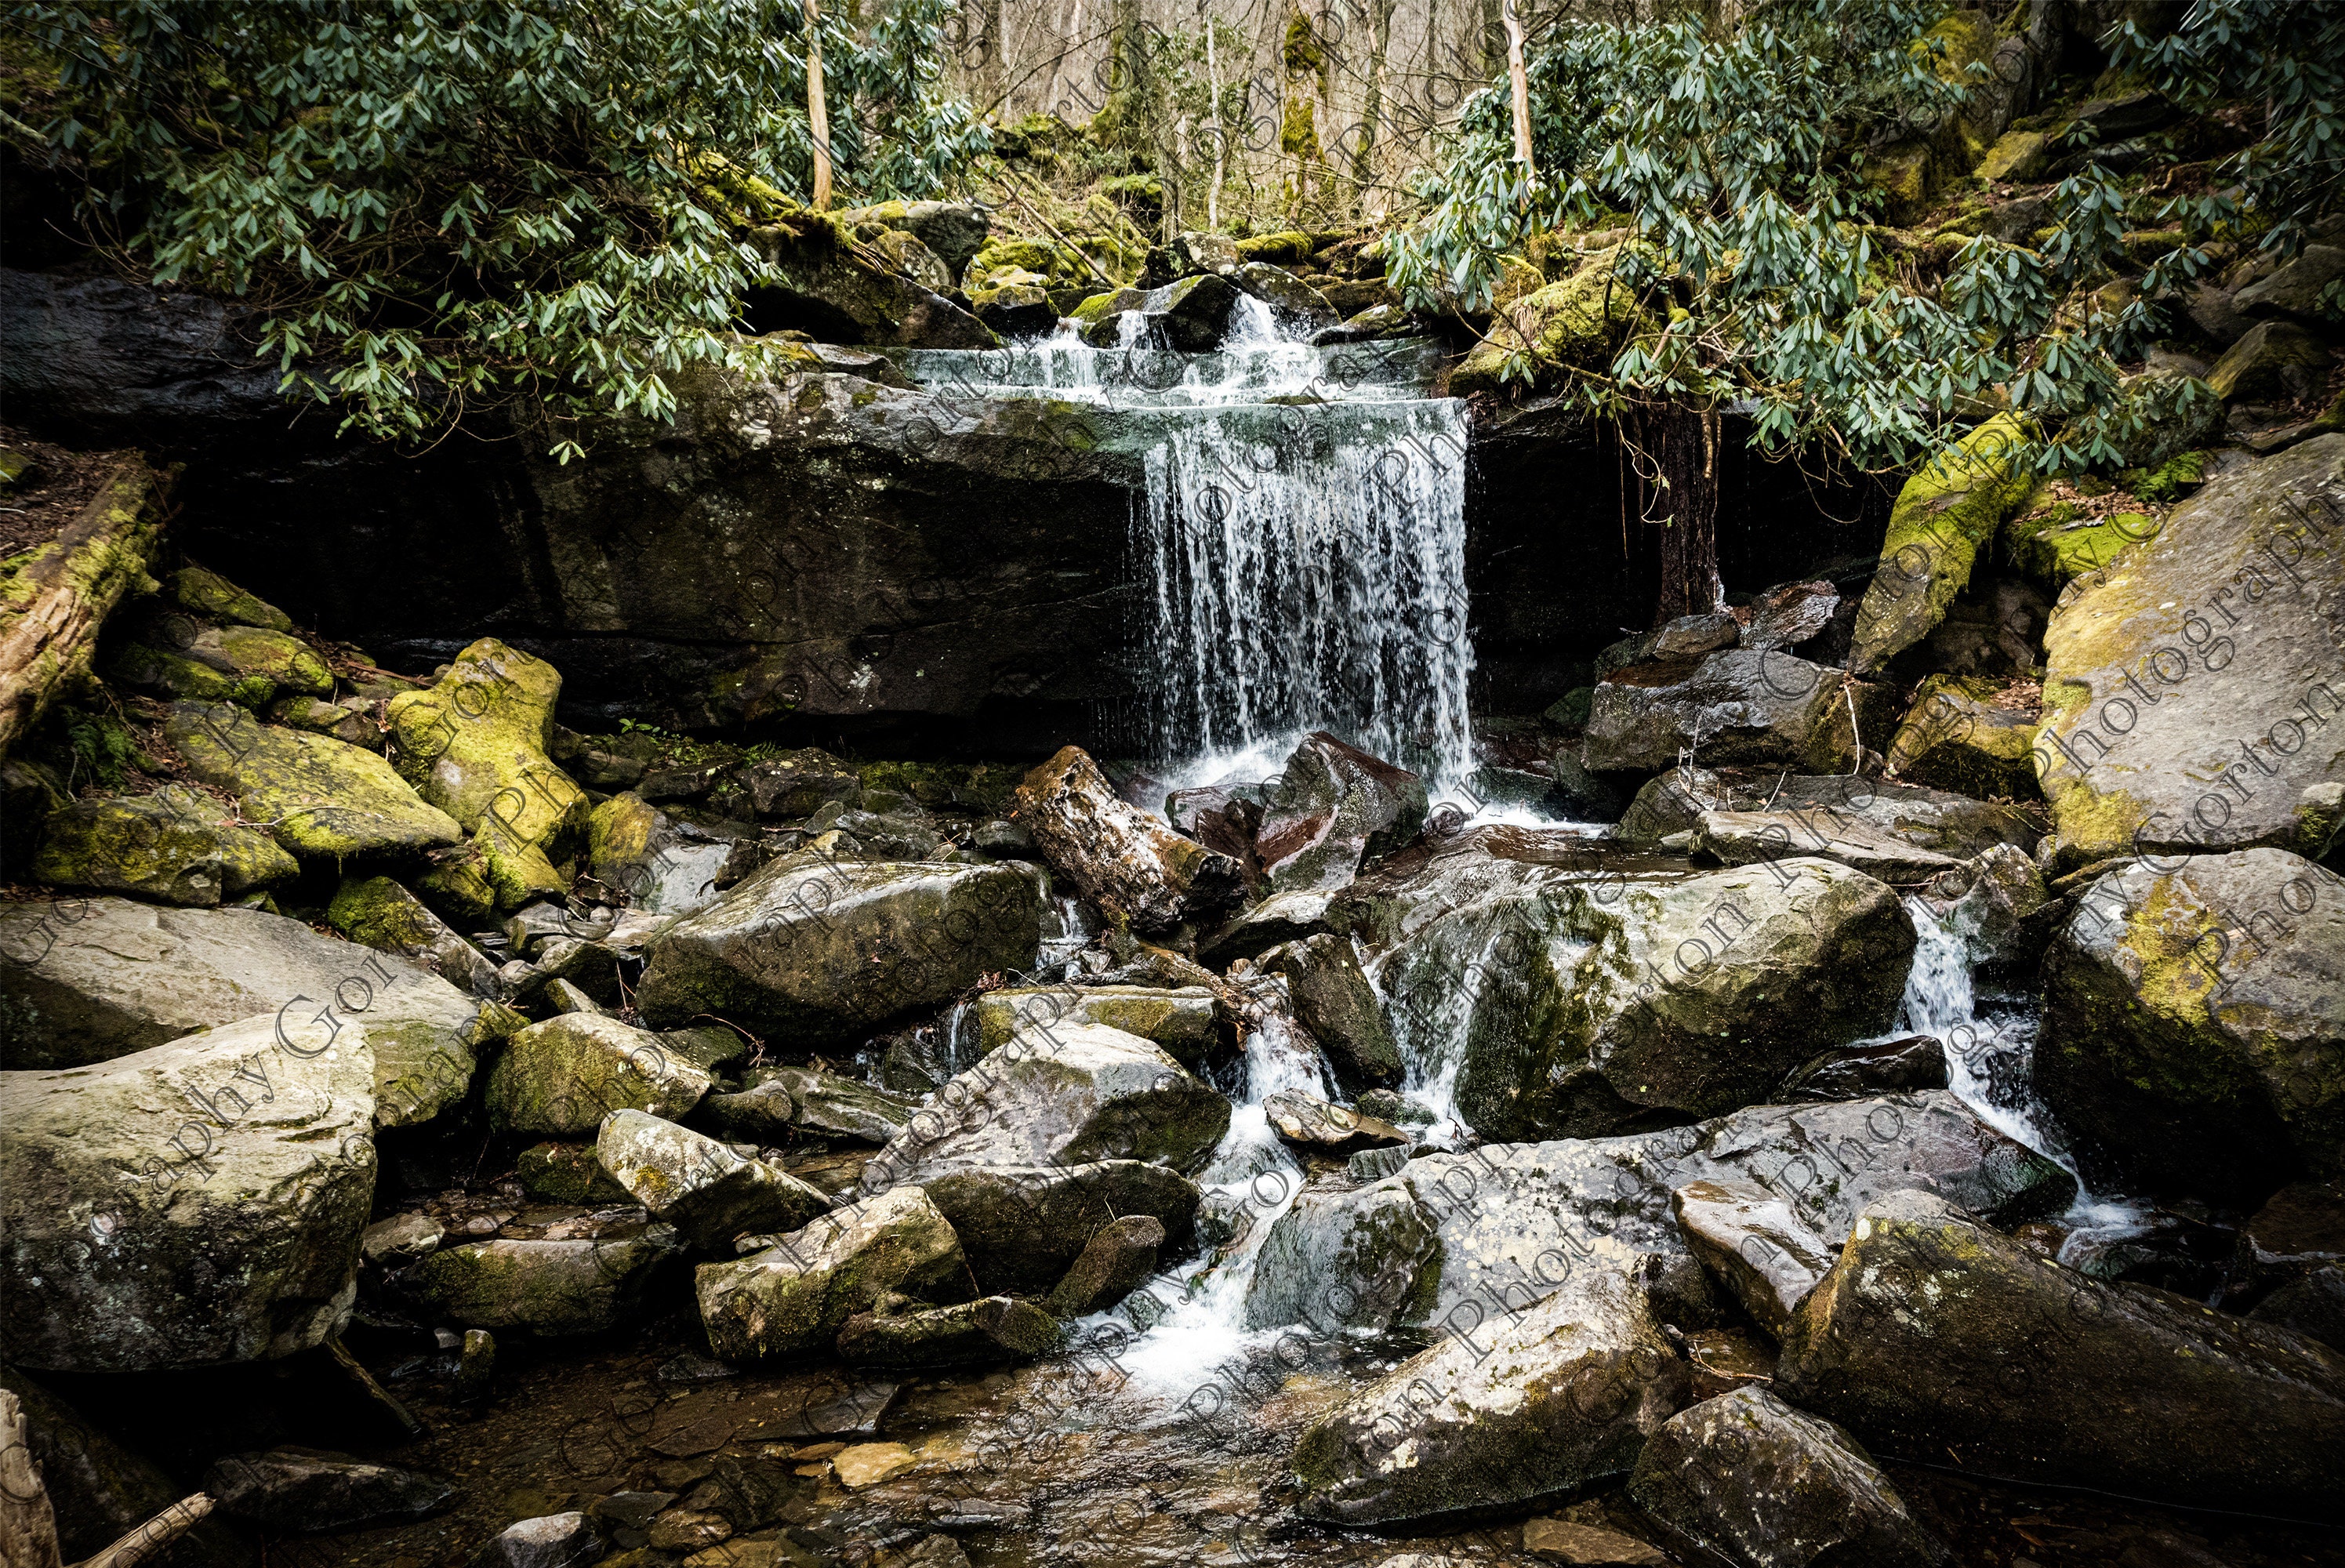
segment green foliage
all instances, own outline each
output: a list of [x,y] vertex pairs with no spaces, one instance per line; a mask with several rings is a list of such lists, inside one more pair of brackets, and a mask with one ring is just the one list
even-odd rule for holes
[[68,707],[59,713],[75,774],[85,769],[104,786],[113,788],[122,785],[126,767],[143,766],[145,760],[128,729],[113,717]]
[[[766,273],[736,226],[783,213],[810,183],[802,9],[792,0],[14,0],[5,25],[57,62],[62,109],[40,138],[90,181],[92,210],[162,282],[246,298],[264,310],[263,352],[278,360],[289,395],[341,403],[350,426],[381,436],[423,435],[487,400],[540,400],[557,418],[607,410],[673,418],[672,375],[690,362],[739,363],[749,353],[731,332],[739,297]],[[839,187],[868,198],[931,194],[987,145],[967,106],[938,92],[943,26],[955,0],[902,0],[864,37],[826,15],[821,39]]]

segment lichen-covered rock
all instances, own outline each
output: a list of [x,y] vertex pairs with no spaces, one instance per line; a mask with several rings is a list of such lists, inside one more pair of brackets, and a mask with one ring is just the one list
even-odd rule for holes
[[2045,959],[2046,1027],[2035,1057],[2035,1087],[2072,1136],[2086,1179],[2254,1205],[2294,1174],[2345,1169],[2345,878],[2283,850],[2256,849],[2226,855],[2132,861],[2106,872],[2083,891]]
[[1396,1034],[1426,1061],[1454,1060],[1457,1112],[1487,1139],[1602,1136],[1660,1119],[1721,1114],[1760,1100],[1784,1074],[1822,1049],[1882,1031],[1893,1019],[1916,935],[1897,895],[1883,883],[1837,864],[1803,855],[1707,875],[1588,847],[1587,841],[1497,827],[1462,834],[1406,871],[1358,884],[1344,902],[1347,926],[1365,945]]
[[201,568],[188,567],[171,573],[164,582],[170,599],[183,608],[218,622],[289,634],[294,624],[285,612],[217,574]]
[[2035,743],[2036,770],[2056,819],[2063,870],[2127,853],[2219,853],[2264,844],[2320,859],[2345,825],[2345,786],[2339,771],[2345,699],[2338,691],[2333,598],[2345,563],[2345,434],[2327,434],[2218,477],[2168,516],[2163,527],[2064,592],[2046,632],[2043,722]]
[[299,864],[264,832],[237,824],[234,811],[191,787],[168,784],[142,797],[79,799],[48,814],[31,871],[34,880],[48,885],[127,894],[173,905],[208,908],[253,891],[281,886],[299,875]]
[[1325,732],[1314,732],[1299,744],[1269,792],[1254,847],[1264,876],[1274,894],[1335,889],[1350,882],[1363,869],[1416,838],[1426,819],[1428,799],[1424,782],[1416,775],[1365,754]]
[[478,996],[495,997],[502,989],[496,967],[481,950],[452,930],[411,893],[390,877],[345,878],[328,909],[328,922],[353,943],[411,958],[453,985]]
[[1902,779],[1973,796],[2028,800],[2039,794],[2032,752],[2036,719],[1993,703],[2001,686],[1991,679],[1935,674],[1924,678],[1884,754],[1888,769]]
[[1100,1229],[1053,1289],[1046,1303],[1051,1312],[1062,1319],[1075,1319],[1110,1308],[1154,1275],[1166,1237],[1165,1226],[1158,1219],[1142,1214],[1119,1218]]
[[1686,1366],[1664,1338],[1644,1286],[1625,1276],[1603,1276],[1548,1297],[1480,1335],[1460,1334],[1419,1353],[1314,1424],[1297,1442],[1289,1463],[1304,1493],[1300,1511],[1309,1517],[1353,1526],[1523,1502],[1628,1471],[1647,1439],[1686,1402]]
[[1141,1160],[1110,1159],[1067,1166],[969,1166],[922,1177],[921,1188],[963,1240],[980,1290],[1041,1296],[1067,1273],[1105,1225],[1117,1219],[1144,1217],[1155,1220],[1166,1231],[1166,1246],[1176,1257],[1191,1241],[1201,1195],[1196,1184],[1166,1167]]
[[2016,415],[2000,415],[1974,430],[1908,481],[1897,498],[1882,549],[1883,562],[1859,609],[1850,666],[1861,675],[1879,672],[1893,657],[1926,637],[1969,581],[1978,553],[2025,497],[2033,481],[2025,466],[2027,436]]
[[737,1262],[702,1264],[696,1274],[696,1295],[712,1351],[720,1360],[748,1365],[829,1349],[850,1316],[873,1310],[892,1292],[919,1296],[953,1284],[965,1271],[961,1243],[944,1217],[918,1187],[898,1187],[863,1202],[837,1209]]
[[1187,1068],[1199,1068],[1222,1040],[1214,994],[1204,986],[1165,987],[1120,985],[996,990],[979,998],[975,1012],[980,1053],[998,1050],[1023,1029],[1053,1030],[1064,1025],[1098,1025],[1151,1040]]
[[1800,1304],[1833,1265],[1830,1246],[1812,1231],[1785,1199],[1756,1187],[1704,1180],[1680,1186],[1672,1194],[1672,1209],[1690,1249],[1759,1326],[1779,1339]]
[[524,1022],[506,1007],[471,997],[410,961],[320,936],[299,923],[255,909],[175,910],[103,897],[96,900],[13,905],[0,915],[0,950],[15,961],[0,965],[0,1042],[8,1067],[66,1067],[144,1050],[208,1027],[263,1016],[297,1051],[364,1047],[371,1053],[378,1124],[401,1127],[429,1121],[469,1093],[476,1049],[507,1036]]
[[1017,791],[1017,818],[1030,832],[1052,868],[1110,916],[1123,916],[1142,931],[1161,932],[1214,914],[1235,903],[1244,890],[1239,866],[1231,857],[1206,849],[1122,801],[1087,754],[1071,745],[1033,771]]
[[562,675],[553,665],[486,637],[465,648],[434,686],[393,697],[386,712],[402,774],[423,799],[444,811],[476,840],[500,909],[516,909],[535,896],[563,896],[569,882],[555,867],[583,847],[591,807],[583,791],[548,756]]
[[675,1229],[636,1219],[601,1226],[593,1237],[560,1239],[499,1239],[444,1247],[398,1276],[397,1289],[417,1307],[438,1320],[466,1329],[522,1330],[548,1337],[596,1333],[640,1321],[650,1312],[682,1259]]
[[838,211],[837,221],[849,229],[872,222],[915,236],[944,265],[952,278],[958,278],[988,240],[990,221],[985,207],[974,201],[924,200],[909,202],[898,199]]
[[1767,1391],[1747,1386],[1690,1407],[1662,1424],[1644,1447],[1629,1482],[1629,1495],[1647,1514],[1739,1568],[1809,1568],[1814,1564],[1879,1564],[1881,1568],[1936,1568],[1951,1560],[1946,1551],[1922,1528],[1890,1480],[1845,1430],[1789,1406]]
[[1187,277],[1152,291],[1127,288],[1085,299],[1073,313],[1086,342],[1101,347],[1115,347],[1122,341],[1127,319],[1137,321],[1143,343],[1181,352],[1207,352],[1221,346],[1238,292],[1229,280],[1214,274]]
[[797,1230],[830,1209],[825,1194],[776,1167],[745,1158],[722,1144],[658,1118],[628,1108],[604,1118],[597,1136],[596,1157],[605,1172],[656,1219],[675,1228],[686,1249],[697,1252],[728,1251],[734,1237],[744,1234],[776,1234]]
[[1030,966],[1040,943],[1041,899],[1030,875],[1005,865],[846,862],[809,850],[778,857],[739,883],[713,904],[666,926],[654,938],[635,1006],[654,1026],[685,1025],[705,1014],[721,1017],[791,1047],[820,1048],[861,1039],[894,1017],[947,1001],[991,973]]
[[1344,1089],[1355,1093],[1373,1087],[1393,1087],[1401,1083],[1405,1067],[1380,1003],[1348,942],[1327,933],[1276,946],[1260,956],[1257,967],[1285,978],[1297,1021],[1318,1045]]
[[283,632],[250,626],[230,625],[200,633],[188,650],[192,656],[220,668],[233,678],[264,680],[277,692],[323,697],[333,693],[334,678],[325,663],[306,644]]
[[38,1370],[121,1373],[279,1358],[314,1347],[340,1331],[353,1302],[360,1242],[374,1184],[372,1063],[365,1047],[348,1043],[306,1054],[279,1048],[273,1019],[259,1017],[89,1067],[0,1073],[0,1276],[12,1308],[0,1320],[0,1345],[9,1364]]
[[[1612,671],[1595,687],[1579,758],[1591,772],[1659,772],[1692,749],[1707,764],[1773,764],[1815,774],[1848,774],[1860,740],[1870,750],[1884,743],[1893,726],[1888,689],[1779,651],[1736,648],[1700,656],[1654,662]],[[1851,705],[1857,720],[1852,734]]]
[[179,703],[166,726],[166,736],[198,779],[236,795],[248,820],[271,822],[277,842],[299,858],[334,862],[371,859],[418,860],[428,851],[454,846],[463,836],[455,820],[422,800],[381,756],[329,737],[264,725],[249,713],[233,705]]
[[2199,1506],[2308,1515],[2334,1510],[2334,1478],[2345,1470],[2345,1357],[2304,1339],[2163,1293],[2107,1284],[2063,1267],[1993,1230],[1944,1197],[1909,1190],[1866,1208],[1830,1276],[1812,1293],[1786,1336],[1774,1390],[1801,1407],[1844,1425],[1887,1456],[1930,1456],[2010,1477],[2140,1496],[2188,1497]]
[[1037,1305],[998,1294],[942,1308],[877,1315],[862,1312],[848,1318],[837,1340],[838,1353],[848,1364],[889,1369],[921,1370],[999,1364],[1035,1360],[1061,1350],[1066,1338],[1056,1318]]
[[1671,1321],[1689,1328],[1716,1321],[1715,1297],[1670,1209],[1674,1189],[1698,1180],[1755,1188],[1783,1199],[1802,1224],[1830,1246],[1839,1245],[1865,1203],[1885,1193],[1915,1188],[1943,1193],[2004,1225],[2065,1211],[2076,1186],[2064,1169],[1985,1124],[1944,1090],[1847,1102],[1758,1108],[1689,1127],[1606,1139],[1506,1145],[1412,1159],[1396,1174],[1349,1192],[1307,1192],[1271,1229],[1248,1290],[1244,1317],[1251,1329],[1307,1321],[1324,1330],[1435,1326],[1468,1332],[1495,1313],[1568,1286],[1589,1273],[1637,1270],[1646,1256],[1661,1259],[1654,1288]]
[[1450,379],[1450,390],[1459,396],[1502,390],[1510,369],[1518,379],[1529,380],[1549,368],[1568,365],[1599,371],[1608,369],[1622,346],[1654,325],[1651,314],[1641,307],[1639,289],[1614,278],[1620,253],[1617,248],[1591,254],[1568,279],[1538,288],[1494,313],[1491,329],[1461,361]]
[[279,697],[269,705],[266,715],[272,723],[322,734],[367,750],[380,752],[385,748],[385,735],[369,711],[355,698],[338,704],[314,696],[298,694]]
[[655,1035],[601,1014],[564,1014],[531,1026],[513,1034],[491,1071],[485,1100],[492,1122],[504,1131],[558,1138],[593,1134],[614,1110],[636,1109],[671,1119],[691,1110],[711,1086],[710,1073],[667,1047]]

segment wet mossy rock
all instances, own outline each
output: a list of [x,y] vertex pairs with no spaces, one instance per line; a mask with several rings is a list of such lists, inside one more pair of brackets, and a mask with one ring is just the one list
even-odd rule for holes
[[2056,824],[2063,870],[2122,855],[2218,853],[2263,844],[2321,859],[2345,824],[2345,694],[2340,688],[2330,602],[2345,568],[2345,435],[2328,434],[2221,475],[2172,511],[2160,529],[2065,591],[2046,629],[2043,720],[2035,743],[2035,768]]
[[248,820],[269,823],[279,844],[299,858],[334,863],[380,858],[415,861],[431,850],[455,846],[463,836],[454,819],[421,800],[383,757],[329,737],[264,725],[240,707],[180,702],[166,726],[166,736],[200,781],[235,794]]
[[663,1286],[682,1263],[675,1230],[667,1226],[637,1222],[611,1228],[590,1239],[547,1240],[501,1239],[444,1247],[402,1273],[397,1283],[401,1294],[437,1320],[469,1329],[526,1330],[544,1337],[598,1333],[642,1320],[664,1300]]
[[485,1101],[491,1120],[499,1129],[537,1137],[573,1138],[594,1134],[610,1112],[632,1108],[671,1118],[685,1114],[705,1096],[713,1081],[708,1072],[665,1046],[657,1036],[604,1015],[566,1013],[519,1030],[513,1036],[490,1073]]
[[892,1292],[919,1296],[954,1285],[966,1274],[961,1241],[943,1215],[918,1187],[900,1187],[867,1200],[833,1211],[739,1261],[702,1265],[695,1287],[712,1351],[720,1359],[743,1366],[827,1351],[850,1316],[873,1310]]
[[387,876],[347,878],[339,887],[327,913],[328,922],[351,942],[412,959],[461,989],[484,997],[500,994],[495,966],[480,949],[453,931],[405,887]]
[[985,1055],[1004,1047],[1023,1028],[1047,1033],[1067,1026],[1097,1025],[1147,1039],[1189,1068],[1200,1068],[1222,1039],[1214,995],[1203,986],[1175,988],[1121,984],[1116,986],[995,990],[979,998],[975,1008],[979,1052]]
[[2075,1140],[2086,1175],[2097,1185],[2208,1198],[2250,1209],[2293,1176],[2345,1171],[2345,879],[2287,851],[2271,849],[2131,863],[2106,873],[2083,891],[2045,961],[2046,1026],[2034,1068],[2038,1089]]
[[1977,555],[2029,491],[2027,430],[2017,416],[2000,415],[1979,427],[1908,481],[1898,496],[1882,548],[1883,562],[1859,609],[1850,667],[1862,675],[1876,672],[1936,628],[1954,597],[1968,584]]
[[196,648],[200,654],[215,648],[239,680],[265,680],[278,692],[319,696],[331,694],[335,678],[322,659],[306,644],[288,634],[267,629],[230,624],[198,637]]
[[124,894],[168,904],[208,908],[254,891],[281,886],[299,875],[299,863],[263,831],[236,824],[234,809],[187,785],[168,785],[142,797],[79,799],[48,815],[31,870],[34,880],[52,885]]
[[257,711],[266,708],[276,697],[275,684],[262,677],[238,675],[178,652],[131,642],[123,643],[110,656],[104,673],[112,680],[139,691],[159,696],[204,703],[232,703]]
[[500,910],[514,910],[535,896],[562,896],[568,884],[554,867],[584,845],[591,806],[584,794],[548,756],[562,680],[554,666],[492,639],[481,639],[463,651],[434,686],[392,698],[387,714],[398,749],[400,770],[424,799],[443,810],[476,839]]
[[2163,525],[2148,513],[2137,511],[2118,512],[2100,519],[2069,517],[2061,507],[2037,511],[2032,509],[2005,524],[1998,541],[1998,552],[2010,566],[2055,594],[2071,582],[2108,564],[2123,549],[2154,536]]
[[1621,251],[1618,247],[1590,255],[1568,279],[1537,288],[1495,312],[1490,332],[1471,349],[1451,376],[1450,390],[1457,395],[1500,391],[1511,369],[1516,379],[1545,378],[1561,367],[1607,370],[1625,342],[1652,325],[1651,315],[1641,307],[1638,289],[1615,277]]
[[2032,748],[2036,721],[1993,703],[2000,686],[1985,678],[1934,674],[1921,682],[1913,703],[1886,751],[1888,770],[1900,778],[1979,798],[2033,799],[2038,795]]
[[122,1373],[279,1358],[314,1347],[340,1330],[353,1302],[360,1239],[374,1183],[372,1059],[362,1045],[303,1053],[279,1049],[274,1019],[264,1015],[87,1067],[0,1072],[0,1213],[9,1242],[0,1252],[0,1280],[13,1309],[0,1316],[0,1345],[9,1364],[37,1370]]
[[166,589],[172,602],[186,610],[216,622],[289,633],[294,631],[292,620],[285,612],[215,573],[198,567],[187,567],[172,573],[166,580]]
[[1136,316],[1162,347],[1183,352],[1207,352],[1219,348],[1227,330],[1231,309],[1238,294],[1231,281],[1214,274],[1201,274],[1151,290],[1123,289],[1085,300],[1073,313],[1086,342],[1101,347],[1117,346],[1126,314]]
[[859,248],[835,221],[811,214],[750,232],[749,240],[774,270],[777,284],[752,292],[750,307],[774,318],[776,325],[805,330],[826,342],[942,349],[988,349],[1000,347],[1000,339],[977,319],[936,292],[896,273],[880,255]]

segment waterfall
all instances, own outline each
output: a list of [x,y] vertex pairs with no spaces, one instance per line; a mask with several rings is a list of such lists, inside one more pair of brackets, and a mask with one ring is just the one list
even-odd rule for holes
[[1113,440],[1138,458],[1129,546],[1142,731],[1135,739],[1160,774],[1213,778],[1246,752],[1282,758],[1304,732],[1321,728],[1426,774],[1436,791],[1473,770],[1466,695],[1473,662],[1464,572],[1466,420],[1460,401],[1423,397],[1437,351],[1416,339],[1323,349],[1283,340],[1268,306],[1243,298],[1222,350],[1193,356],[1143,347],[1138,338],[1112,349],[1085,346],[1071,331],[995,352],[913,351],[898,356],[914,379],[981,398],[1048,398],[1091,405],[1116,417]]

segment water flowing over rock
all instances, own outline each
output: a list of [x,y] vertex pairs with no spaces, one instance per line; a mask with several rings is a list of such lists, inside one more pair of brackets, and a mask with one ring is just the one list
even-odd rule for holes
[[2248,1206],[2300,1171],[2334,1175],[2345,1165],[2345,879],[2282,849],[2252,849],[2227,855],[2136,860],[2106,872],[2081,893],[2046,958],[2046,1034],[2035,1057],[2036,1087],[2076,1138],[2088,1179],[2119,1179]]
[[1030,875],[1003,865],[838,862],[810,850],[780,856],[741,882],[715,903],[665,927],[654,939],[635,1006],[654,1027],[678,1027],[707,1014],[730,1019],[779,1042],[815,1049],[861,1038],[892,1017],[946,1001],[992,972],[1031,966],[1041,937],[1041,901]]
[[1127,916],[1142,931],[1161,932],[1213,914],[1237,901],[1243,887],[1237,863],[1180,835],[1122,801],[1087,754],[1070,745],[1035,770],[1019,788],[1017,814],[1052,866],[1104,911]]
[[1260,956],[1258,967],[1286,979],[1296,1017],[1325,1056],[1340,1085],[1353,1090],[1398,1086],[1405,1067],[1378,1000],[1348,943],[1328,933],[1276,946]]
[[359,1243],[374,1183],[372,1063],[365,1047],[347,1044],[309,1055],[279,1049],[273,1020],[262,1017],[87,1067],[0,1073],[0,1214],[8,1241],[0,1257],[10,1309],[0,1331],[8,1363],[36,1370],[123,1372],[278,1358],[314,1347],[340,1330],[353,1303]]
[[1305,1493],[1301,1508],[1306,1516],[1358,1526],[1529,1499],[1627,1471],[1649,1436],[1686,1401],[1685,1366],[1663,1336],[1642,1283],[1625,1274],[1594,1278],[1580,1288],[1550,1295],[1478,1337],[1463,1333],[1416,1356],[1316,1423],[1297,1442],[1290,1463]]
[[704,1264],[697,1272],[696,1293],[713,1351],[723,1360],[748,1365],[795,1353],[827,1351],[850,1315],[871,1310],[892,1291],[916,1295],[952,1283],[964,1272],[963,1249],[952,1227],[918,1187],[898,1187],[861,1203],[838,1209],[737,1262]]
[[1811,1296],[1785,1339],[1776,1385],[1782,1396],[1846,1426],[1888,1455],[1944,1455],[1993,1472],[2146,1497],[2188,1495],[2211,1505],[2315,1517],[2337,1512],[2334,1477],[2345,1469],[2345,1358],[2312,1341],[2166,1294],[2110,1285],[2066,1269],[1995,1233],[1945,1198],[1912,1190],[1866,1209],[1832,1272]]
[[2345,434],[2328,434],[2217,478],[2174,511],[2154,535],[2130,546],[2065,592],[2046,635],[2045,719],[2035,744],[2036,767],[2056,821],[2063,869],[2119,855],[2217,853],[2267,845],[2320,858],[2345,824],[2345,785],[2337,773],[2345,693],[2338,690],[2334,626],[2345,571]]
[[1411,841],[1423,825],[1428,803],[1425,784],[1415,775],[1347,744],[1324,731],[1308,735],[1291,755],[1267,798],[1254,846],[1266,880],[1274,893],[1333,890],[1350,883],[1364,868]]

